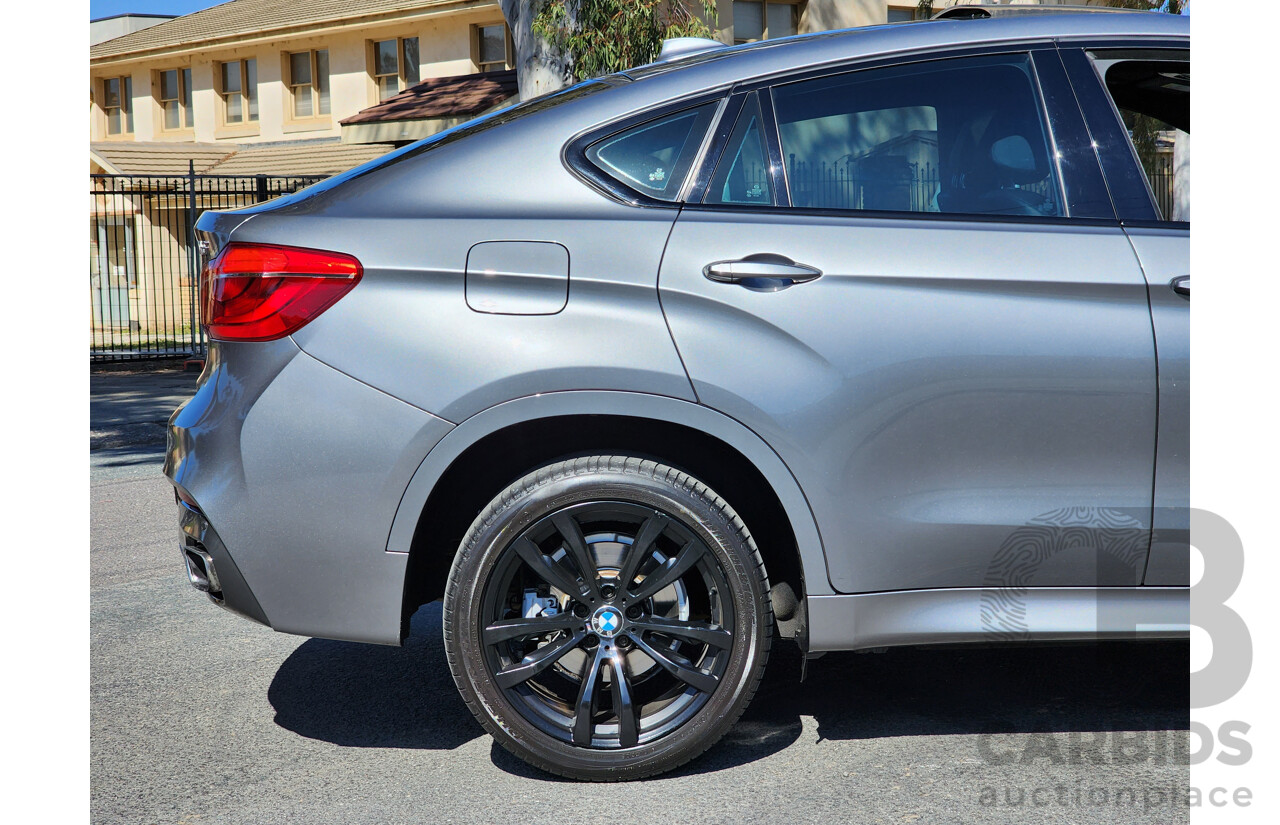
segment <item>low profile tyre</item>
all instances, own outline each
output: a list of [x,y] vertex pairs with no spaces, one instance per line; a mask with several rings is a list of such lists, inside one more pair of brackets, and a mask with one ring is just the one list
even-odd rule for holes
[[714,744],[739,717],[754,694],[768,657],[772,628],[766,572],[752,538],[733,509],[703,483],[671,467],[633,457],[595,456],[562,461],[528,474],[500,494],[474,522],[455,557],[444,600],[445,647],[453,677],[472,712],[501,745],[525,761],[548,772],[578,779],[604,781],[634,779],[666,771],[687,762]]

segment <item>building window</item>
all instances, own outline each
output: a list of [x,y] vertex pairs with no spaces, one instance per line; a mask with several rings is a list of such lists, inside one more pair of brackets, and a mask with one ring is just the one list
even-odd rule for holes
[[734,44],[743,43],[788,36],[796,34],[798,13],[796,4],[777,0],[733,0]]
[[194,115],[192,93],[191,68],[165,70],[159,72],[158,95],[162,113],[162,130],[192,129],[194,125]]
[[110,136],[134,132],[134,121],[132,107],[132,77],[125,77],[104,78],[102,105],[106,116],[107,132]]
[[310,118],[330,114],[329,55],[327,49],[292,53],[288,55],[287,73],[289,90],[292,101],[292,117],[297,118]]
[[378,101],[383,101],[420,82],[419,65],[419,42],[417,37],[378,41],[372,42],[372,71],[378,90]]
[[504,23],[474,26],[474,46],[475,62],[481,72],[502,71],[513,67],[512,54],[513,50],[509,30]]
[[223,102],[223,122],[228,125],[255,122],[259,119],[257,85],[256,58],[220,63],[218,72],[219,82],[219,92]]
[[887,10],[887,23],[908,22],[923,18],[919,16],[918,6],[912,6],[908,7],[902,6],[895,7],[890,5]]

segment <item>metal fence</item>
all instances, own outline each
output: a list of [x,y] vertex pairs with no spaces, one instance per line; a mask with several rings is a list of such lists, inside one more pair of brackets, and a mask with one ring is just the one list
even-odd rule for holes
[[192,228],[202,212],[247,206],[287,194],[323,179],[314,177],[187,175],[90,175],[90,354],[91,362],[203,356],[207,344],[199,324],[198,289],[198,257]]
[[927,163],[880,164],[877,169],[865,169],[855,162],[831,164],[825,162],[813,163],[795,160],[794,155],[788,158],[788,179],[792,202],[796,205],[838,209],[876,210],[924,212],[933,210],[933,200],[940,188],[940,177],[937,167]]
[[1172,152],[1159,154],[1152,163],[1146,166],[1147,176],[1161,215],[1167,220],[1171,220],[1175,210],[1175,171]]
[[[836,209],[926,212],[936,210],[934,200],[940,190],[941,180],[938,167],[928,163],[904,163],[895,169],[881,169],[878,174],[861,169],[854,162],[838,164],[804,162],[788,158],[787,171],[791,198],[794,205]],[[1167,219],[1173,214],[1175,202],[1175,174],[1172,153],[1162,153],[1146,169],[1152,190],[1162,215]],[[753,166],[745,171],[746,181],[768,191],[768,172],[763,166]],[[1043,181],[1021,187],[1051,200],[1053,182],[1047,178]]]

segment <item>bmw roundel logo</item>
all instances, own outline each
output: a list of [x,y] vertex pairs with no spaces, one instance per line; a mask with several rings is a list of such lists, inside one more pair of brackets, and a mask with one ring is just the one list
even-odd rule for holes
[[599,609],[592,618],[592,630],[601,637],[609,638],[614,636],[620,629],[622,622],[622,617],[620,612],[614,608],[605,606]]

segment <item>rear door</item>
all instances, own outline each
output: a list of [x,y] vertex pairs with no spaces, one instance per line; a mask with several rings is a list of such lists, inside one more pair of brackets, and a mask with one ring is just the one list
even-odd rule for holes
[[1190,585],[1189,480],[1190,150],[1190,53],[1182,43],[1158,45],[1098,44],[1095,48],[1063,50],[1062,56],[1098,148],[1107,182],[1147,281],[1158,358],[1159,406],[1152,544],[1145,585]]
[[1140,584],[1148,552],[1156,412],[1155,354],[1144,277],[1114,214],[1057,51],[1013,51],[864,67],[741,90],[728,110],[741,112],[702,175],[702,202],[684,208],[672,231],[660,270],[659,295],[699,400],[742,421],[772,444],[801,483],[820,526],[831,584],[839,592],[1015,584],[1037,586]]

